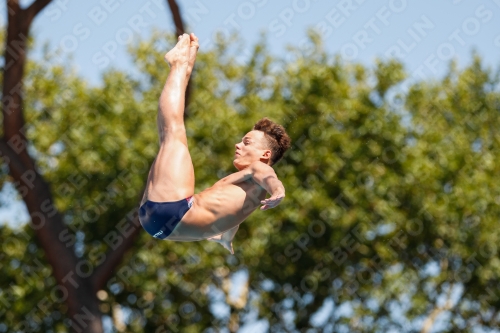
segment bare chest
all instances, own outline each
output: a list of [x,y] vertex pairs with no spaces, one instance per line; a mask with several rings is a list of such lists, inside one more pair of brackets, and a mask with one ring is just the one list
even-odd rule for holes
[[187,212],[182,221],[175,230],[182,235],[202,239],[215,235],[230,229],[242,222],[254,211],[261,205],[260,201],[266,197],[266,191],[258,185],[251,181],[247,181],[235,184],[219,183],[199,193],[194,195],[194,203],[191,209]]
[[245,218],[260,205],[260,201],[266,197],[266,192],[262,187],[251,181],[246,181],[235,184],[216,184],[212,187],[198,194],[202,197],[202,202],[200,202],[205,208],[217,216],[217,218],[222,218],[227,215],[237,216],[241,218]]

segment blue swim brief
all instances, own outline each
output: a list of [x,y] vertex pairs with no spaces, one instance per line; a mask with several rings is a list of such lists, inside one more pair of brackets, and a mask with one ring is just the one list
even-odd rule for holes
[[188,198],[173,202],[155,202],[147,200],[140,208],[139,213],[139,219],[144,229],[152,236],[159,239],[165,239],[170,235],[186,213],[192,206],[194,198],[191,196]]

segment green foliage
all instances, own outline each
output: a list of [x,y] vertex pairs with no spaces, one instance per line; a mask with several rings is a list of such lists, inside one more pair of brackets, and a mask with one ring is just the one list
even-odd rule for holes
[[[405,92],[397,91],[406,75],[401,63],[380,60],[373,68],[347,63],[322,51],[321,41],[312,35],[310,49],[290,49],[291,60],[271,58],[264,42],[257,44],[248,63],[238,62],[227,42],[221,41],[214,50],[200,51],[196,65],[186,127],[196,175],[196,193],[235,170],[231,162],[235,144],[264,115],[284,125],[292,139],[293,147],[275,168],[288,193],[280,207],[266,212],[257,211],[241,225],[234,242],[236,256],[231,256],[217,244],[206,242],[160,242],[143,233],[102,295],[101,311],[109,317],[120,307],[131,312],[125,325],[129,332],[153,332],[160,328],[185,332],[200,332],[207,328],[236,327],[253,308],[275,329],[289,327],[284,316],[289,310],[295,313],[293,328],[313,327],[310,318],[327,300],[351,310],[347,315],[330,315],[326,322],[337,331],[385,332],[391,328],[402,332],[414,329],[454,290],[463,290],[454,298],[448,330],[467,330],[479,320],[486,327],[500,326],[485,313],[499,310],[500,263],[497,253],[500,236],[495,224],[499,214],[500,190],[495,179],[500,167],[495,161],[499,153],[498,114],[500,99],[496,77],[476,57],[470,66],[460,71],[453,64],[443,80],[415,83]],[[149,41],[142,41],[129,50],[143,76],[134,79],[115,69],[104,74],[102,87],[91,87],[67,68],[56,65],[30,63],[26,78],[26,104],[27,134],[32,143],[39,168],[52,187],[57,206],[78,238],[72,245],[79,256],[96,265],[109,246],[104,237],[136,206],[157,148],[156,115],[158,98],[169,71],[162,58],[174,38],[157,33]],[[45,294],[40,281],[27,282],[18,278],[20,270],[33,264],[35,258],[46,265],[39,248],[2,227],[0,237],[19,239],[19,245],[6,245],[1,299],[9,289],[24,301],[0,315],[0,321],[10,325],[21,321]],[[215,289],[227,291],[228,277],[241,268],[249,271],[250,300],[241,304],[227,298],[231,319],[215,317],[209,308],[216,298]],[[65,313],[64,303],[52,304],[44,318],[52,318],[43,327],[62,327],[63,319],[53,313]],[[39,274],[50,280],[49,267],[43,267]],[[394,315],[394,308],[401,308],[399,317]],[[28,226],[25,233],[34,237]]]

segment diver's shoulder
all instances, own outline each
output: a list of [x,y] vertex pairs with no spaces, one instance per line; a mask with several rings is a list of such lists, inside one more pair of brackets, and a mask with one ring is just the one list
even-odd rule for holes
[[252,173],[259,172],[264,172],[268,173],[270,172],[274,173],[274,169],[270,166],[267,164],[260,161],[253,161],[248,168]]

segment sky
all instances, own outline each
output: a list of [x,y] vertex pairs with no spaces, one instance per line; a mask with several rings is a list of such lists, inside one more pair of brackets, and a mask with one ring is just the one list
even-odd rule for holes
[[[405,63],[409,71],[417,77],[426,78],[442,75],[446,69],[449,59],[456,58],[462,66],[470,60],[471,51],[475,49],[489,65],[497,66],[500,53],[500,0],[421,0],[417,1],[401,0],[340,0],[332,1],[310,0],[293,0],[281,1],[259,0],[238,1],[178,0],[181,12],[189,32],[193,32],[199,36],[202,51],[210,48],[213,44],[215,33],[220,32],[226,35],[236,31],[245,42],[246,48],[242,55],[247,55],[263,31],[266,35],[271,50],[274,54],[287,58],[286,45],[300,46],[306,43],[306,29],[314,28],[321,33],[326,50],[343,56],[345,60],[362,62],[369,65],[378,57],[396,56]],[[38,50],[34,50],[34,56],[38,55],[43,43],[48,41],[54,49],[58,47],[66,54],[73,54],[73,62],[81,75],[93,83],[99,83],[101,73],[112,66],[125,70],[133,68],[133,64],[126,51],[127,44],[148,36],[152,30],[175,31],[166,0],[99,0],[88,1],[66,0],[53,0],[35,21],[32,31],[38,42]]]
[[[480,54],[487,65],[500,69],[500,0],[337,0],[333,1],[309,0],[288,0],[284,1],[256,0],[239,1],[177,0],[189,32],[194,32],[200,39],[200,52],[212,48],[217,31],[226,35],[236,31],[246,46],[240,56],[248,58],[252,47],[260,38],[262,31],[267,37],[267,42],[272,53],[287,59],[286,45],[303,46],[307,44],[306,29],[315,28],[322,36],[325,49],[332,54],[340,54],[345,60],[361,62],[371,67],[377,58],[396,57],[402,61],[413,79],[427,79],[439,77],[445,73],[450,59],[456,59],[460,67],[469,64],[473,50]],[[36,40],[36,46],[30,56],[40,60],[43,43],[49,43],[51,50],[59,48],[64,56],[59,59],[64,62],[71,56],[71,62],[81,76],[96,85],[101,83],[101,73],[113,67],[132,72],[134,65],[126,50],[128,44],[149,36],[153,29],[165,31],[175,31],[166,0],[53,0],[35,20],[31,31]],[[15,192],[10,184],[5,184],[0,194],[0,223],[9,223],[12,227],[29,219],[23,202],[11,200]],[[0,24],[5,25],[6,20],[5,0],[0,3]],[[251,328],[245,327],[240,332],[248,332]],[[32,1],[20,1],[26,6]],[[332,311],[324,309],[325,313]]]

